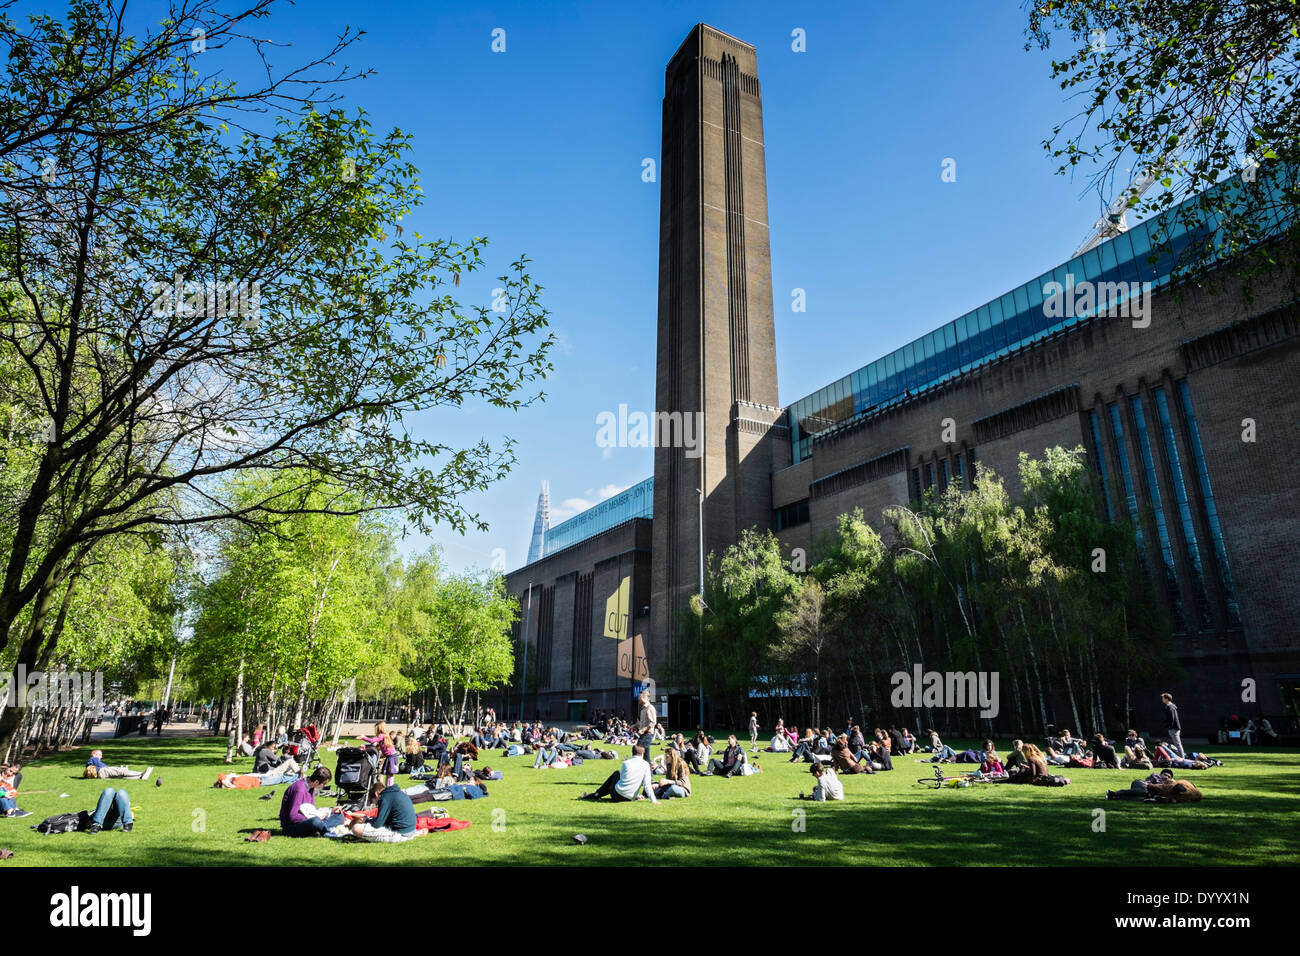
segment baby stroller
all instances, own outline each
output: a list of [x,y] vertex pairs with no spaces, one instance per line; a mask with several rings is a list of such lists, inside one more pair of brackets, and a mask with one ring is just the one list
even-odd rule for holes
[[356,809],[365,810],[369,808],[372,783],[378,773],[379,765],[379,758],[377,754],[366,749],[354,747],[347,747],[338,750],[334,783],[337,794],[348,803],[356,805]]
[[313,760],[318,767],[320,763],[317,750],[320,739],[320,734],[315,725],[307,725],[294,731],[291,741],[285,749],[286,754],[293,757],[304,770],[314,769],[312,764]]

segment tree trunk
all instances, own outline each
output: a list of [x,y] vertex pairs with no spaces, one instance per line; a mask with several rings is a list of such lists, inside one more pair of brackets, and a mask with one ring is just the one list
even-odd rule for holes
[[243,737],[243,713],[245,660],[241,654],[236,677],[234,695],[234,725],[228,739],[228,747],[225,762],[230,765],[233,761],[236,747]]

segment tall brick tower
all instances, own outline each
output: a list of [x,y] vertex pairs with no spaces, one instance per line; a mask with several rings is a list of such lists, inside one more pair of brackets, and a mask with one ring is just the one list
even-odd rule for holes
[[646,653],[656,681],[671,682],[673,640],[681,627],[687,602],[699,588],[701,506],[698,489],[703,489],[703,545],[705,553],[720,552],[749,527],[768,528],[771,522],[771,470],[780,452],[772,430],[779,414],[774,342],[773,308],[761,95],[753,46],[701,23],[693,29],[667,66],[663,101],[656,411],[689,415],[703,411],[703,439],[695,449],[659,446],[655,452],[653,554],[650,639]]

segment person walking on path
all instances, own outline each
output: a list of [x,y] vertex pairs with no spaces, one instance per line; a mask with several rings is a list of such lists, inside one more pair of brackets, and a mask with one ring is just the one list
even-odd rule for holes
[[657,722],[657,714],[651,702],[650,692],[647,688],[638,695],[640,710],[637,725],[637,732],[638,736],[636,744],[642,747],[648,762],[652,747],[654,733]]
[[1160,696],[1166,712],[1165,723],[1166,735],[1170,745],[1176,752],[1179,757],[1184,757],[1185,753],[1181,741],[1181,725],[1177,707],[1173,702],[1172,694],[1165,693]]

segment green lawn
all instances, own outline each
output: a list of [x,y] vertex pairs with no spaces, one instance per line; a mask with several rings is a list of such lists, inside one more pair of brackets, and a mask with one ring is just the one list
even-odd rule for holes
[[[276,821],[282,785],[269,802],[259,799],[266,791],[214,790],[211,785],[223,765],[224,742],[212,739],[130,738],[105,744],[109,764],[152,765],[163,783],[126,781],[136,812],[135,831],[42,836],[29,828],[49,814],[92,807],[105,782],[79,779],[89,748],[47,758],[26,767],[20,804],[32,817],[0,820],[0,845],[16,852],[3,866],[272,864],[309,865],[412,863],[551,865],[557,864],[818,865],[1293,865],[1300,860],[1300,756],[1294,751],[1224,748],[1215,751],[1229,766],[1190,773],[1206,795],[1203,804],[1186,806],[1106,802],[1104,790],[1126,787],[1139,771],[1068,770],[1072,785],[1059,789],[994,785],[936,791],[915,786],[931,769],[902,758],[893,773],[844,777],[846,801],[820,805],[796,799],[811,786],[807,765],[765,754],[762,774],[736,779],[697,778],[693,798],[650,804],[587,803],[575,799],[618,767],[616,761],[593,761],[565,770],[532,770],[532,757],[487,758],[506,774],[485,800],[448,802],[452,815],[473,822],[469,830],[427,836],[407,844],[385,845],[280,837]],[[246,832],[267,827],[277,834],[267,844],[244,843]],[[1105,808],[1105,832],[1094,832],[1094,808]],[[806,811],[805,832],[795,832],[796,810]],[[577,832],[590,837],[586,847],[571,842]]]

